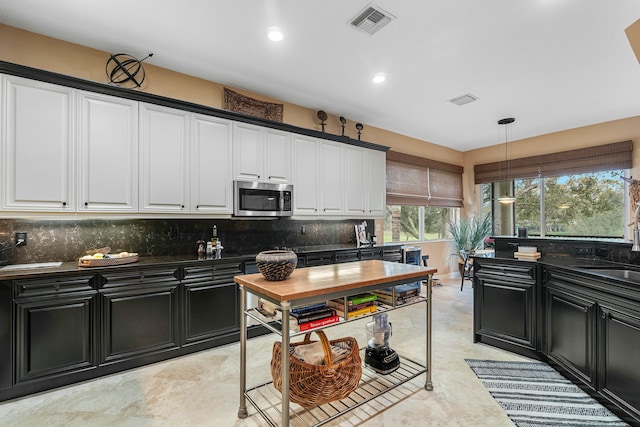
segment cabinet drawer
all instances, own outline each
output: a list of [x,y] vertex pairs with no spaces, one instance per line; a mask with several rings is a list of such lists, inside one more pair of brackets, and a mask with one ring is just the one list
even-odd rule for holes
[[13,281],[14,296],[17,298],[22,298],[42,296],[56,294],[65,294],[71,292],[91,291],[95,289],[95,274],[87,274],[73,276],[49,277],[38,279],[19,279]]
[[181,274],[178,268],[173,268],[169,269],[128,270],[100,273],[102,284],[101,289],[107,289],[125,286],[148,286],[169,285],[177,282]]
[[361,249],[360,252],[360,259],[363,260],[374,260],[381,259],[381,249],[379,248],[370,248],[368,249]]
[[353,262],[358,261],[360,260],[359,256],[359,252],[360,251],[357,250],[353,251],[346,251],[336,252],[335,255],[335,262],[338,263]]
[[334,256],[333,258],[334,252],[324,252],[322,253],[317,253],[307,254],[305,258],[306,258],[305,264],[307,267],[312,266],[318,266],[330,264],[334,263]]

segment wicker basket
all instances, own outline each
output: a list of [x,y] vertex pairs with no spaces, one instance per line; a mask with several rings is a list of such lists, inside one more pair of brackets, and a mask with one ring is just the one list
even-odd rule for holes
[[[289,387],[290,400],[305,407],[318,405],[345,398],[358,387],[362,372],[361,360],[357,342],[355,338],[347,337],[335,340],[329,341],[323,331],[314,331],[319,337],[322,344],[325,360],[325,365],[314,365],[302,361],[293,355],[289,355],[290,376]],[[271,372],[274,386],[278,391],[282,391],[281,351],[281,342],[275,342],[273,347],[271,365]],[[333,363],[332,358],[331,345],[350,350],[347,356],[337,363]],[[315,342],[310,340],[311,333],[307,333],[303,342],[291,344],[292,348],[296,346]]]
[[256,264],[260,273],[269,281],[277,281],[286,280],[297,266],[297,256],[293,251],[276,250],[260,252],[256,257]]

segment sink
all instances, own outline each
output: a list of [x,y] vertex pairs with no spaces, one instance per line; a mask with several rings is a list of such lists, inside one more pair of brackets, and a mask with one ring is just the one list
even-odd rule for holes
[[52,268],[59,267],[63,262],[45,262],[43,263],[38,263],[18,264],[8,265],[1,268],[0,267],[0,271],[5,271],[22,270],[29,269],[48,268]]
[[611,277],[628,280],[640,282],[640,271],[631,270],[623,269],[590,269],[591,272]]

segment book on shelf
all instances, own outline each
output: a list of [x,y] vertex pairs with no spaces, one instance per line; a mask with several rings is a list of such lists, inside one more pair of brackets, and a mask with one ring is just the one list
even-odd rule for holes
[[341,309],[336,309],[336,314],[341,317],[346,319],[350,319],[367,314],[371,313],[376,312],[378,307],[374,304],[355,310],[351,311],[351,310],[347,311],[347,315],[345,318],[345,312]]
[[378,295],[378,301],[388,305],[400,305],[405,304],[409,302],[417,301],[420,297],[417,293],[412,295],[401,297],[396,296],[395,303],[391,295],[382,294]]
[[262,298],[259,298],[258,303],[258,308],[260,308],[269,313],[274,314],[280,310],[280,307],[276,304],[266,300]]
[[[406,285],[399,285],[395,287],[395,293],[396,297],[404,297],[418,294],[420,286],[415,284],[408,284]],[[379,295],[393,295],[394,290],[391,288],[378,289],[380,290],[373,291],[374,294]]]
[[361,294],[348,297],[347,298],[347,305],[350,306],[361,304],[367,302],[374,301],[378,298],[375,294],[369,293],[365,293],[367,294]]
[[[301,332],[304,331],[320,327],[327,326],[331,324],[337,323],[341,321],[341,317],[335,315],[324,318],[308,322],[300,323],[297,326],[297,330]],[[293,328],[289,328],[293,330]]]
[[299,324],[324,318],[336,315],[335,309],[327,307],[326,307],[312,311],[301,313],[290,313],[291,316],[297,319],[297,321]]
[[326,308],[327,306],[326,302],[319,302],[321,303],[316,303],[314,304],[296,307],[292,307],[290,310],[291,313],[304,313],[316,310],[323,308]]
[[[375,305],[375,301],[370,301],[359,304],[353,305],[347,305],[347,309],[349,312],[358,310]],[[344,310],[344,301],[341,299],[337,299],[333,300],[327,300],[327,306],[339,310]]]

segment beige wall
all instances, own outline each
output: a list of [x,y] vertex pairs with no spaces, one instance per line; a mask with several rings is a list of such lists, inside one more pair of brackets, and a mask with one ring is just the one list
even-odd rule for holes
[[[107,84],[105,65],[111,53],[96,50],[0,24],[0,60]],[[474,212],[476,208],[476,196],[472,169],[475,164],[500,160],[504,155],[504,148],[502,144],[463,153],[449,148],[370,126],[365,123],[362,140],[391,147],[395,151],[463,166],[465,171],[463,176],[465,212]],[[520,157],[626,140],[640,141],[640,116],[631,118],[595,125],[512,142],[510,149],[512,158]],[[154,66],[152,58],[144,64],[146,79],[141,91],[222,109],[222,84],[209,81]],[[283,121],[291,125],[320,130],[319,122],[316,116],[316,110],[284,102]],[[437,267],[440,273],[448,273],[450,269],[447,244],[443,242],[423,243],[423,253],[430,254],[430,265]],[[330,116],[326,128],[327,133],[340,134],[339,120],[334,116]],[[240,92],[265,101],[278,102],[282,101],[234,88]],[[639,160],[640,153],[635,149],[633,175],[640,177]],[[355,123],[349,121],[346,128],[348,137],[357,138]]]

